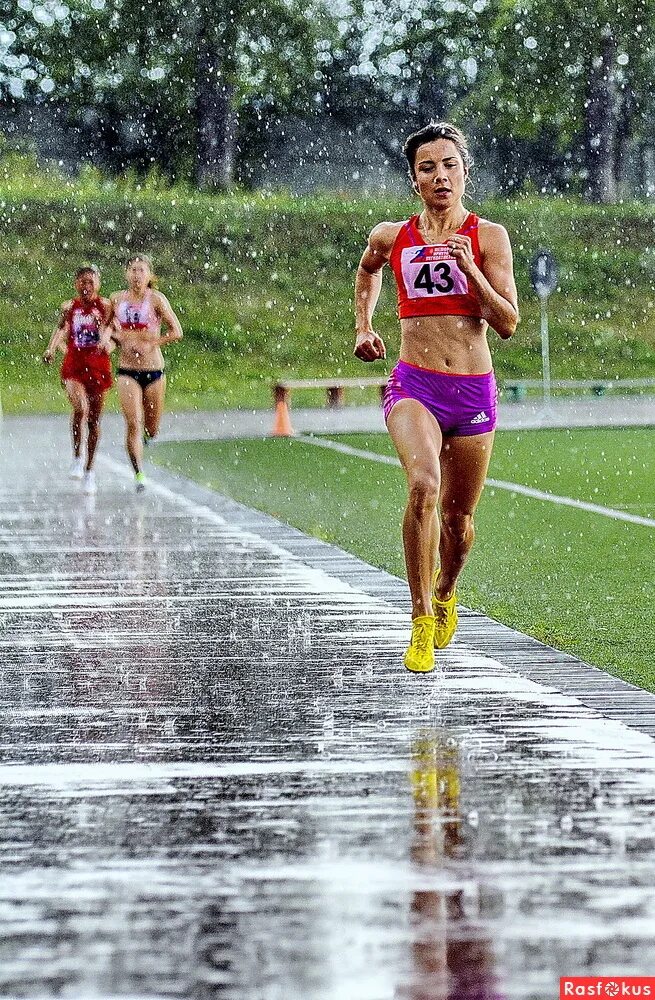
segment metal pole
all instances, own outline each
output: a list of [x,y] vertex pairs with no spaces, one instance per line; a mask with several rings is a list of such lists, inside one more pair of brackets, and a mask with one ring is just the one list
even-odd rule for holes
[[547,299],[544,295],[540,297],[541,309],[541,330],[542,352],[543,390],[544,407],[549,409],[551,400],[551,381],[550,370],[549,347],[548,321],[547,308]]

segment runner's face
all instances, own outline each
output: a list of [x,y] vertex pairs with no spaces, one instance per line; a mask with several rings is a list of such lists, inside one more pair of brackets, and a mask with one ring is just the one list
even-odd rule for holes
[[100,286],[100,279],[98,275],[93,272],[85,272],[75,279],[75,288],[81,298],[86,299],[92,298],[98,293]]
[[455,145],[451,140],[439,139],[421,145],[416,151],[414,163],[416,190],[426,207],[446,211],[460,203],[465,190],[466,174],[462,158]]
[[135,260],[130,263],[126,269],[126,274],[129,286],[133,291],[144,292],[152,275],[150,268],[145,261]]

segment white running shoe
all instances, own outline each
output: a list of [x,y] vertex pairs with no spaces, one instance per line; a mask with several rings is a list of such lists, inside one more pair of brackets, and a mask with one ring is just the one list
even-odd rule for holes
[[75,479],[81,480],[84,476],[84,462],[82,458],[74,458],[69,469],[69,477]]
[[91,470],[84,473],[83,480],[83,492],[89,495],[97,493],[96,492],[95,472]]

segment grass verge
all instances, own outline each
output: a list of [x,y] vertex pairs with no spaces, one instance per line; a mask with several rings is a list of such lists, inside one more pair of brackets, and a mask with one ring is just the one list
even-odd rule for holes
[[[166,350],[169,377],[168,402],[172,410],[270,406],[270,384],[279,377],[384,374],[398,352],[399,338],[392,281],[386,273],[375,324],[387,342],[389,362],[366,367],[352,358],[352,304],[354,271],[374,222],[406,217],[417,209],[415,200],[328,194],[300,198],[280,192],[216,196],[134,180],[110,181],[90,169],[74,180],[38,170],[30,159],[10,155],[0,162],[0,384],[5,412],[64,411],[57,375],[39,361],[62,301],[70,296],[71,276],[81,260],[93,260],[102,267],[105,292],[124,286],[122,264],[137,248],[153,255],[162,288],[178,311],[185,330],[185,341]],[[515,338],[505,343],[490,335],[498,378],[540,377],[539,305],[529,286],[528,269],[533,252],[542,245],[552,248],[559,262],[561,288],[552,295],[550,309],[551,369],[554,378],[655,377],[655,254],[651,249],[655,208],[650,205],[590,206],[577,201],[529,197],[474,206],[482,214],[504,224],[512,237],[523,321]],[[322,401],[321,395],[306,395],[296,405]]]

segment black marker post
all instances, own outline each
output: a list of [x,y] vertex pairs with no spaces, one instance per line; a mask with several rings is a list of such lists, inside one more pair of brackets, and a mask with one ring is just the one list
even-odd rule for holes
[[530,276],[532,287],[540,298],[541,312],[542,366],[543,376],[543,389],[544,409],[549,411],[551,399],[551,386],[547,303],[550,295],[555,289],[558,283],[557,264],[553,253],[546,249],[540,249],[535,253],[530,266]]

